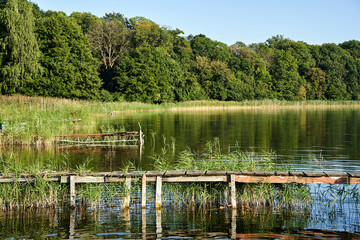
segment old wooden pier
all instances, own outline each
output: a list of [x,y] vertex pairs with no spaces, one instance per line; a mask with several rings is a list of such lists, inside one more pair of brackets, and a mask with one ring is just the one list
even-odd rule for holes
[[[70,203],[72,207],[76,207],[76,193],[75,184],[98,183],[110,183],[125,182],[125,185],[129,190],[133,181],[141,179],[142,185],[141,204],[144,209],[146,206],[146,187],[148,182],[156,182],[155,208],[160,209],[162,205],[162,183],[207,182],[222,182],[229,185],[230,189],[230,193],[229,198],[232,208],[236,208],[236,183],[276,183],[280,184],[291,183],[311,184],[312,183],[339,184],[360,184],[360,173],[356,172],[325,172],[303,171],[210,171],[200,171],[172,170],[170,171],[141,171],[124,173],[122,172],[104,172],[80,174],[72,173],[60,173],[44,174],[43,178],[49,181],[57,182],[66,184],[70,184]],[[0,183],[19,182],[28,182],[32,180],[33,175],[23,175],[17,176],[9,174],[0,175]],[[129,195],[124,198],[123,203],[123,208],[129,208],[130,204],[130,197]]]

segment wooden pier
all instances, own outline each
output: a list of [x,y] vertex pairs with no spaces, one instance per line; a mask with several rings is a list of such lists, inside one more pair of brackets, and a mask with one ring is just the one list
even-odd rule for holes
[[132,142],[138,143],[142,146],[144,142],[143,138],[143,134],[140,127],[140,132],[139,132],[136,131],[128,132],[102,133],[92,134],[76,134],[62,135],[58,135],[54,136],[54,137],[58,143],[71,144],[101,144],[106,143],[111,144],[118,143],[123,142],[121,143]]
[[[76,195],[75,184],[98,183],[112,183],[125,182],[125,185],[129,190],[133,181],[141,179],[141,204],[144,209],[146,206],[146,187],[148,182],[156,182],[155,208],[160,209],[162,205],[162,183],[175,183],[218,182],[222,182],[230,187],[229,201],[234,209],[236,206],[236,183],[273,183],[282,184],[293,183],[310,184],[314,183],[333,184],[360,184],[360,173],[356,172],[325,172],[303,171],[222,171],[172,170],[170,171],[141,171],[124,173],[120,171],[116,172],[104,172],[80,174],[72,173],[60,173],[44,174],[43,178],[48,181],[58,182],[65,184],[70,184],[70,206],[76,207]],[[30,175],[20,175],[16,176],[11,174],[5,174],[0,176],[0,183],[23,182],[30,182],[34,176]],[[129,208],[130,204],[130,196],[125,196],[123,203],[123,208]]]

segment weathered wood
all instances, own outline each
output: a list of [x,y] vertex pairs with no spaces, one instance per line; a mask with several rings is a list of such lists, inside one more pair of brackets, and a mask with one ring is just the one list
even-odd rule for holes
[[143,171],[133,171],[131,172],[125,173],[124,176],[128,176],[132,177],[141,176],[145,174],[147,172]]
[[[275,171],[274,174],[276,176],[289,176],[289,171]],[[254,175],[257,175],[256,171]]]
[[225,171],[206,171],[205,175],[214,176],[222,176],[227,174],[227,172]]
[[186,175],[191,176],[201,176],[205,174],[205,171],[201,170],[193,170],[189,171],[186,171]]
[[69,177],[70,185],[70,206],[71,208],[75,208],[76,206],[76,198],[75,181],[75,176],[71,176]]
[[148,176],[160,176],[164,175],[165,172],[163,171],[147,171],[146,174]]
[[168,171],[167,171],[164,173],[164,177],[171,176],[181,176],[186,174],[186,170],[170,170]]
[[105,182],[110,183],[115,183],[124,182],[125,180],[125,178],[123,177],[105,177]]
[[146,178],[148,177],[144,174],[142,177],[142,183],[141,198],[141,202],[142,208],[146,208],[146,193],[147,181]]
[[161,176],[157,176],[156,179],[156,196],[155,207],[156,209],[160,209],[162,206],[162,178]]
[[226,182],[227,180],[227,176],[225,175],[223,176],[192,176],[186,177],[188,176],[170,177],[165,177],[161,180],[164,182]]
[[75,176],[75,182],[78,183],[104,183],[105,181],[105,179],[102,175],[102,177],[86,176]]
[[130,206],[130,199],[131,195],[130,197],[131,181],[131,177],[126,177],[125,182],[125,192],[126,190],[123,202],[123,207],[124,209],[128,209]]
[[56,138],[61,138],[74,137],[78,138],[79,137],[98,137],[115,136],[139,136],[138,133],[139,132],[118,132],[116,133],[108,133],[90,134],[78,134],[60,135],[53,136]]
[[360,172],[348,172],[347,174],[352,177],[356,177],[360,178]]
[[289,176],[251,176],[242,175],[238,176],[235,176],[235,178],[236,182],[249,183],[301,183],[305,184],[316,183],[337,184],[346,184],[350,183],[348,177],[311,177]]
[[236,209],[237,208],[236,195],[236,188],[235,175],[231,175],[230,178],[230,190],[231,192],[230,197],[231,195],[231,200],[230,202],[233,209]]

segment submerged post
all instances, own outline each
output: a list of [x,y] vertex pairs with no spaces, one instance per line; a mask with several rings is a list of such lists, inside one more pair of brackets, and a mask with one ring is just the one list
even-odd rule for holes
[[76,206],[76,198],[75,181],[75,176],[70,176],[69,180],[70,182],[70,206],[71,208],[75,208]]
[[131,181],[131,177],[126,177],[125,182],[125,193],[123,205],[123,208],[126,209],[130,207],[130,199],[131,195],[130,197]]
[[156,179],[156,198],[155,207],[156,209],[160,209],[162,206],[162,202],[161,198],[162,194],[162,178],[161,176],[157,176]]
[[235,175],[231,175],[230,178],[231,195],[231,205],[233,209],[236,209],[237,208],[236,195],[236,188]]
[[142,183],[141,198],[141,202],[142,208],[146,208],[146,188],[147,182],[146,184],[147,179],[145,174],[143,174],[142,179]]

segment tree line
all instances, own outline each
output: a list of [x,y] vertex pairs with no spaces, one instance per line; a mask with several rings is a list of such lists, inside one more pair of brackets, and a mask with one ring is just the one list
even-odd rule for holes
[[109,101],[126,100],[152,103],[175,102],[193,100],[209,100],[236,101],[257,99],[304,100],[360,100],[360,42],[356,40],[347,41],[341,44],[330,43],[319,45],[311,45],[304,42],[291,40],[278,35],[270,38],[264,42],[247,45],[240,41],[230,46],[224,43],[210,39],[203,34],[186,36],[180,29],[174,30],[160,26],[154,22],[143,17],[127,18],[119,13],[110,13],[101,18],[89,13],[74,12],[69,16],[62,12],[49,11],[44,12],[36,5],[25,0],[0,0],[0,94],[22,94],[32,96],[40,96]]

